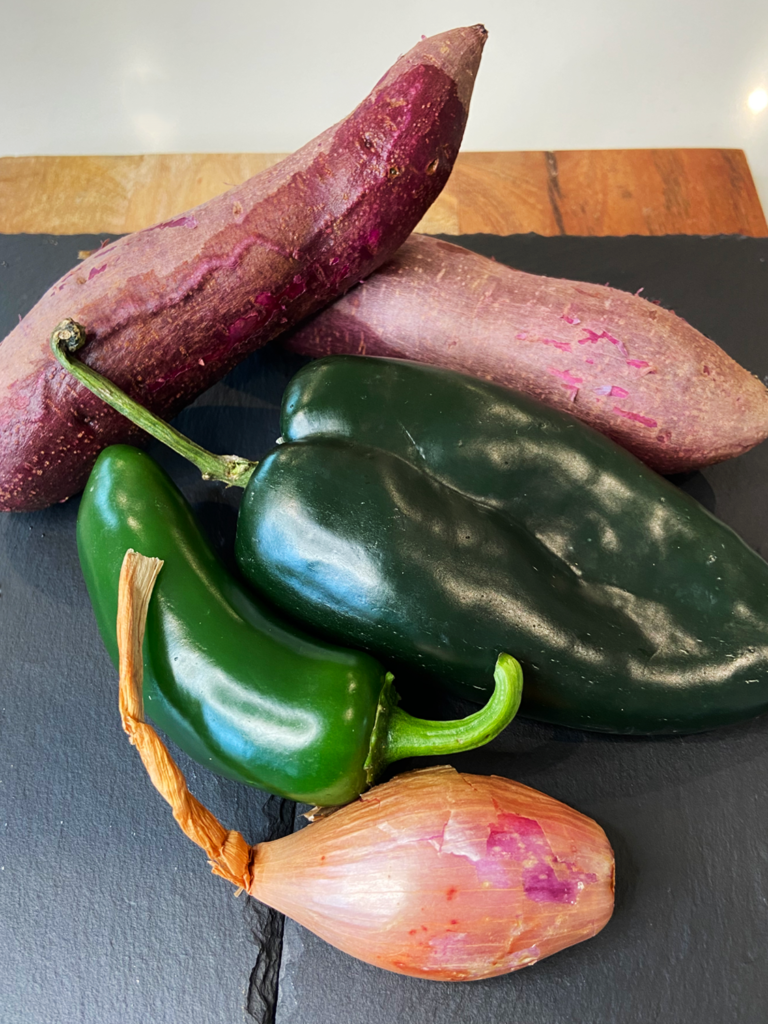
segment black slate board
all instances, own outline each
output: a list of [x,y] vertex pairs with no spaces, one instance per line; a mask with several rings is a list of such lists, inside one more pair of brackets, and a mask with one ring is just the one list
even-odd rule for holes
[[[337,952],[295,924],[267,911],[208,873],[203,855],[186,840],[153,790],[118,725],[115,674],[98,638],[78,568],[74,536],[76,499],[44,512],[0,516],[0,1017],[4,1024],[184,1022],[223,1024],[245,1021],[284,1024],[473,1024],[651,1024],[762,1024],[768,1015],[768,717],[701,736],[651,740],[604,737],[519,721],[489,747],[451,760],[459,769],[508,775],[571,803],[603,824],[617,852],[616,915],[599,937],[511,976],[461,986],[423,982],[387,974]],[[681,314],[760,377],[768,376],[768,240],[729,237],[567,238],[464,236],[460,242],[525,270],[609,284],[656,299]],[[176,419],[180,428],[211,448],[258,458],[274,442],[281,389],[302,361],[273,346],[249,359]],[[101,236],[0,236],[0,337],[76,259],[77,250],[97,248]],[[679,482],[768,557],[768,446]],[[212,776],[178,755],[194,792],[228,824],[256,842],[295,827],[293,806]],[[192,500],[224,557],[230,560],[237,494],[204,484],[182,461],[153,445],[151,452],[166,465]]]

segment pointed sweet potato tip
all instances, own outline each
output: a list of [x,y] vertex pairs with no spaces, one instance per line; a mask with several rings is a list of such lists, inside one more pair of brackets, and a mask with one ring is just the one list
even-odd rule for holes
[[157,414],[169,419],[252,351],[333,300],[381,265],[402,244],[443,188],[452,169],[463,136],[469,102],[486,35],[482,26],[456,29],[422,41],[402,56],[351,114],[286,159],[205,204],[111,243],[90,256],[54,284],[0,345],[0,511],[34,510],[65,499],[81,489],[101,448],[142,436],[126,420],[79,387],[54,361],[47,342],[55,325],[68,317],[83,325],[88,333],[87,363]]

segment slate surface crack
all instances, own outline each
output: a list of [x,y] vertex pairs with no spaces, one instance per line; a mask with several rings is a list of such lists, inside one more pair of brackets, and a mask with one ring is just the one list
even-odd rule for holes
[[277,1004],[279,975],[282,955],[284,924],[285,920],[283,915],[249,897],[251,924],[259,950],[256,961],[249,979],[246,1001],[246,1011],[249,1018],[256,1024],[274,1024]]
[[[285,916],[253,898],[247,897],[247,912],[254,943],[258,949],[256,961],[249,978],[245,1007],[247,1016],[255,1024],[275,1024],[279,987],[279,977],[282,958]],[[295,824],[296,806],[294,802],[270,796],[264,808],[272,822],[267,841],[276,839],[293,831]]]

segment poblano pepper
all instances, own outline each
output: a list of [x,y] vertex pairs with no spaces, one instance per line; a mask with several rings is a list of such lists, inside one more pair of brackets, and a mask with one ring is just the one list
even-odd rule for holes
[[146,453],[121,444],[103,450],[91,474],[78,511],[77,533],[80,561],[100,631],[112,659],[117,664],[116,620],[119,573],[127,549],[164,560],[149,607],[144,644],[144,699],[146,713],[191,757],[217,773],[301,801],[323,805],[344,804],[362,792],[386,764],[407,756],[448,753],[481,745],[499,732],[513,718],[520,700],[521,676],[516,660],[500,654],[493,697],[479,713],[455,722],[431,722],[414,718],[398,708],[391,675],[370,655],[321,642],[285,622],[228,572],[204,538],[185,499],[164,471]]
[[439,678],[467,696],[483,696],[496,649],[514,649],[527,677],[522,713],[548,722],[615,733],[690,733],[757,715],[768,708],[768,565],[731,530],[694,500],[605,437],[571,417],[502,387],[423,364],[359,357],[330,357],[305,366],[287,387],[282,410],[282,442],[255,468],[239,467],[240,482],[247,485],[238,521],[237,556],[245,575],[290,614],[334,636]]

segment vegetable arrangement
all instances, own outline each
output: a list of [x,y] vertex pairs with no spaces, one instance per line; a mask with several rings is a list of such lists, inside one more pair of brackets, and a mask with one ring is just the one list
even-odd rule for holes
[[661,473],[672,474],[699,468],[743,453],[768,437],[768,389],[720,348],[672,312],[638,296],[605,286],[539,276],[516,270],[437,238],[413,234],[382,268],[315,317],[285,337],[288,349],[315,357],[333,354],[362,354],[406,358],[442,366],[506,385],[573,415],[607,435]]
[[206,851],[214,873],[296,920],[332,944],[358,958],[397,973],[443,981],[477,980],[517,970],[598,933],[613,911],[614,858],[603,830],[593,821],[546,795],[503,778],[464,775],[444,766],[400,776],[367,792],[361,799],[284,838],[250,848],[240,833],[226,830],[189,792],[183,776],[143,714],[141,695],[142,636],[149,595],[162,563],[129,551],[121,572],[118,629],[120,652],[120,704],[124,728],[136,746],[156,788],[165,797],[184,832]]
[[252,351],[333,299],[385,261],[405,239],[444,186],[459,148],[486,32],[479,24],[424,39],[399,60],[354,112],[291,156],[239,186],[170,221],[127,236],[98,251],[56,283],[0,345],[0,511],[32,510],[63,500],[81,489],[101,448],[137,436],[126,421],[76,387],[51,358],[48,341],[52,327],[66,315],[83,322],[94,342],[89,357],[96,368],[118,381],[157,413],[172,416]]
[[[545,721],[606,732],[651,734],[696,732],[756,715],[768,708],[768,564],[698,503],[607,438],[569,416],[513,391],[439,368],[388,359],[330,357],[306,365],[287,386],[283,402],[280,443],[256,466],[240,461],[240,483],[246,487],[238,519],[236,557],[245,577],[287,613],[343,643],[361,646],[394,665],[414,667],[470,698],[486,694],[498,650],[515,650],[527,679],[522,713]],[[52,335],[58,358],[84,383],[152,433],[155,419],[66,351],[84,345],[84,334],[69,324]],[[198,449],[162,423],[158,436],[196,463]],[[208,476],[216,475],[215,457],[205,452],[198,465]],[[230,480],[230,458],[217,475]]]
[[[76,527],[81,565],[101,634],[120,675],[122,724],[183,830],[208,853],[214,871],[356,957],[394,972],[438,980],[473,980],[516,970],[599,932],[613,912],[614,855],[600,826],[557,801],[508,779],[464,775],[444,766],[403,775],[369,789],[386,766],[404,757],[466,750],[488,741],[512,720],[520,701],[524,665],[524,713],[556,724],[619,733],[689,733],[759,714],[768,706],[768,566],[730,530],[647,466],[674,473],[744,452],[768,434],[767,390],[703,336],[665,310],[613,289],[524,275],[443,242],[414,235],[395,253],[448,178],[461,138],[486,30],[477,25],[425,40],[404,56],[351,115],[283,163],[194,211],[107,246],[61,280],[0,347],[0,509],[37,509],[76,492],[91,470]],[[393,354],[417,361],[338,357],[316,361],[298,373],[284,394],[280,440],[261,463],[207,453],[163,423],[251,350],[325,306],[389,259],[382,270],[288,338],[295,351]],[[332,810],[298,833],[253,848],[198,803],[143,712],[150,716],[194,760],[229,778]],[[206,477],[244,487],[235,552],[249,588],[218,561],[179,490],[146,454],[115,442],[143,431],[154,434],[197,464]],[[418,720],[398,708],[392,677],[377,659],[422,673],[487,706],[457,722]],[[88,339],[87,365],[72,357]]]
[[82,499],[77,522],[78,551],[88,591],[104,643],[117,665],[116,629],[118,581],[126,549],[150,551],[167,562],[150,610],[146,647],[144,697],[153,720],[192,758],[219,774],[295,800],[326,805],[347,803],[367,787],[387,764],[405,757],[448,753],[476,747],[492,739],[513,719],[519,705],[522,680],[518,663],[504,653],[498,658],[494,696],[483,710],[458,722],[433,722],[416,719],[399,709],[391,675],[369,655],[322,642],[293,627],[227,572],[203,536],[188,505],[171,480],[147,454],[128,446],[111,446],[99,456]]

